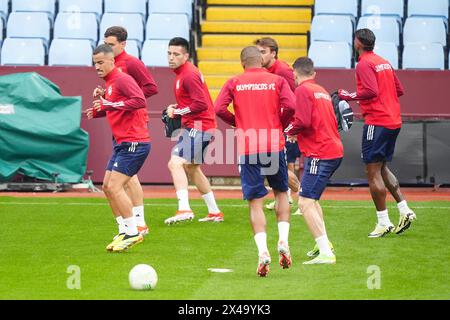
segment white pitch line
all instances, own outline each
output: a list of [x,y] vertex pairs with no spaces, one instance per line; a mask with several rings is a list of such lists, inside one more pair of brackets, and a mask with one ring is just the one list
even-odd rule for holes
[[[51,202],[0,202],[0,205],[13,205],[17,206],[24,205],[24,206],[31,205],[35,206],[35,205],[64,206],[109,206],[109,203],[79,203],[75,202],[73,203]],[[344,205],[346,206],[330,205],[322,205],[323,208],[327,208],[336,209],[340,208],[347,209],[373,209],[373,206],[352,206]],[[429,209],[450,210],[450,206],[447,207],[443,206],[412,206],[413,209]],[[156,207],[176,207],[176,203],[171,204],[167,203],[153,203],[149,204],[144,204],[145,206]],[[221,207],[227,207],[246,208],[249,206],[246,204],[220,204]],[[191,207],[203,207],[203,204],[192,204]],[[394,207],[388,207],[391,208],[396,208]]]

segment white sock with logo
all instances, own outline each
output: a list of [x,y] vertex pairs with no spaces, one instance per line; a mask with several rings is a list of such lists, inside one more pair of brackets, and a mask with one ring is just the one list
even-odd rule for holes
[[408,213],[412,211],[408,206],[406,199],[402,201],[397,204],[397,206],[398,208],[401,216],[405,216]]
[[315,239],[316,242],[318,247],[319,247],[320,253],[330,257],[334,255],[329,244],[329,241],[327,236],[326,234],[322,236]]
[[122,216],[118,216],[117,218],[116,216],[116,221],[118,225],[119,233],[120,234],[124,234],[125,232],[125,227],[124,223],[123,218]]
[[135,217],[137,225],[140,227],[142,227],[146,226],[144,211],[144,205],[140,206],[133,207],[133,216]]
[[258,250],[259,256],[266,252],[268,253],[269,252],[267,246],[267,235],[265,232],[261,232],[254,235],[254,239],[256,243]]
[[288,244],[288,240],[290,227],[290,223],[288,222],[282,221],[278,223],[279,238],[279,242],[283,241],[287,246]]
[[377,211],[378,223],[378,225],[383,226],[387,226],[392,224],[389,218],[388,211],[387,209],[383,211]]
[[220,213],[220,211],[217,205],[213,192],[212,191],[202,196],[208,208],[208,212],[211,214],[215,214]]
[[137,226],[136,221],[134,216],[132,216],[132,217],[124,219],[123,220],[125,228],[125,232],[127,236],[134,236],[138,234]]
[[181,211],[191,211],[191,209],[189,203],[188,190],[186,189],[184,190],[180,190],[176,192],[178,199],[178,210]]

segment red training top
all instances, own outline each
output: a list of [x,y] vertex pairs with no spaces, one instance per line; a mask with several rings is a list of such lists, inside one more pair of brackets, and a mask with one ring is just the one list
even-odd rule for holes
[[116,68],[105,77],[106,85],[105,96],[101,98],[101,112],[106,110],[106,116],[108,120],[114,137],[117,143],[128,142],[150,142],[148,126],[148,114],[146,108],[146,101],[141,89],[130,75],[122,72]]
[[[215,113],[225,122],[241,130],[237,131],[238,143],[238,151],[239,155],[245,155],[272,152],[279,152],[284,149],[285,143],[285,139],[283,133],[283,124],[287,124],[289,120],[293,115],[295,111],[295,98],[286,80],[276,75],[269,73],[266,69],[260,68],[247,68],[243,74],[234,77],[227,81],[215,102]],[[232,101],[233,103],[235,114],[232,114],[227,108]]]
[[276,60],[274,64],[269,68],[267,69],[270,73],[275,74],[282,77],[282,78],[286,79],[293,93],[294,91],[295,93],[296,87],[295,80],[293,72],[293,69],[289,67],[289,65],[285,62],[278,60]]
[[338,130],[337,120],[335,115],[331,97],[327,91],[313,80],[303,81],[295,91],[296,101],[296,111],[294,120],[285,131],[289,136],[298,135],[298,142],[301,147],[302,154],[306,157],[316,158],[324,160],[328,160],[342,158],[344,153],[343,146]]
[[158,88],[153,78],[147,69],[142,61],[135,57],[126,53],[124,50],[122,53],[115,58],[115,66],[121,71],[130,75],[137,83],[142,90],[146,99],[158,93]]
[[390,129],[396,129],[401,127],[402,123],[400,111],[399,97],[404,94],[403,88],[390,63],[370,50],[361,55],[356,70],[357,88],[357,92],[353,93],[349,93],[343,90],[338,91],[340,98],[347,101],[358,100],[367,125],[381,126]]
[[188,61],[173,71],[176,73],[175,88],[175,95],[177,103],[177,107],[173,114],[182,116],[182,125],[186,128],[199,130],[204,132],[216,128],[216,123],[213,104],[212,100],[203,76],[197,68],[191,63]]

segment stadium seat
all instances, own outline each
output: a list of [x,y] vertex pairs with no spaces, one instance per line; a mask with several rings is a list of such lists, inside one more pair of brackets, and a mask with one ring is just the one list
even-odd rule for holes
[[395,17],[377,16],[364,16],[359,19],[357,29],[367,28],[373,31],[376,37],[377,43],[378,41],[385,42],[394,42],[398,47],[400,44],[400,26]]
[[148,10],[149,14],[160,13],[182,13],[188,15],[189,25],[192,21],[192,0],[172,0],[168,1],[152,0],[148,0]]
[[59,0],[59,12],[79,13],[94,13],[96,16],[98,21],[100,21],[101,16],[103,13],[103,0]]
[[100,38],[103,38],[105,32],[109,27],[116,26],[121,26],[128,30],[128,39],[132,40],[136,40],[142,42],[144,38],[144,26],[140,14],[131,14],[109,13],[105,13],[102,18],[100,26]]
[[91,43],[92,42],[88,40],[76,39],[54,39],[51,44],[49,52],[49,66],[92,66],[92,57],[93,49]]
[[396,43],[392,42],[376,42],[374,52],[385,59],[391,64],[394,69],[398,69],[399,67],[399,52]]
[[91,41],[93,46],[97,43],[98,39],[98,24],[96,16],[94,13],[59,13],[56,18],[55,22],[54,33],[54,38],[79,39],[86,39]]
[[345,16],[327,15],[317,15],[319,16],[314,16],[311,27],[311,41],[333,41],[337,42],[344,41],[352,45],[353,39],[353,25],[350,17]]
[[444,23],[441,19],[430,18],[420,17],[411,17],[406,19],[403,36],[404,44],[419,43],[439,43],[446,47],[447,44],[447,38],[446,29]]
[[104,5],[105,3],[105,13],[127,13],[140,14],[144,23],[147,15],[147,0],[105,0]]
[[9,0],[0,0],[0,16],[5,23],[6,23],[8,14],[9,14]]
[[435,17],[439,17],[448,20],[449,16],[449,0],[426,0],[428,1],[420,0],[408,0],[408,16],[420,16]]
[[430,43],[426,44],[411,44],[405,45],[403,53],[403,69],[430,69],[445,70],[445,64],[444,49],[442,45],[438,43]]
[[50,39],[50,22],[47,14],[42,12],[12,12],[9,17],[7,24],[7,38],[38,38],[44,40],[44,44],[48,49],[48,42]]
[[146,40],[144,43],[141,56],[141,60],[143,61],[146,66],[164,67],[168,67],[168,63],[167,54],[169,40]]
[[41,66],[45,65],[45,50],[43,42],[41,39],[22,39],[8,38],[4,41],[1,53],[1,65],[24,65]]
[[352,51],[350,45],[346,42],[324,42],[320,41],[318,42],[312,42],[312,43],[309,49],[308,55],[314,62],[315,67],[320,68],[341,68],[350,69],[351,67]]
[[139,43],[135,40],[128,40],[126,45],[125,49],[127,53],[134,56],[138,58],[140,58],[140,43]]
[[340,1],[332,0],[316,0],[314,9],[316,15],[326,14],[327,15],[348,15],[353,17],[353,22],[357,16],[358,18],[358,0],[338,0]]
[[404,0],[362,0],[361,5],[361,16],[373,15],[392,16],[396,16],[400,21],[404,16]]
[[48,15],[52,23],[54,20],[55,12],[56,0],[36,0],[32,1],[28,0],[11,0],[12,8],[12,12],[44,12]]
[[153,39],[168,40],[174,37],[183,37],[189,41],[189,30],[190,30],[187,16],[184,14],[151,14],[148,19],[146,26],[146,39]]

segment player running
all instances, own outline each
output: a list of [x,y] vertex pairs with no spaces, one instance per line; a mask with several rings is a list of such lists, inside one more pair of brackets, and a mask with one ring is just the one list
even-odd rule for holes
[[[343,90],[339,90],[339,97],[344,100],[351,101],[358,101],[365,119],[362,143],[362,157],[366,167],[366,171],[371,195],[376,207],[378,220],[376,227],[367,237],[371,238],[382,237],[391,232],[400,234],[409,228],[416,215],[409,207],[401,192],[398,180],[388,167],[386,163],[392,161],[396,141],[402,125],[400,110],[399,97],[404,94],[403,88],[390,63],[373,52],[376,38],[373,32],[368,29],[360,29],[355,32],[354,46],[359,55],[359,61],[356,68],[357,90],[354,94]],[[396,229],[390,221],[386,204],[386,187],[396,201],[400,215]]]
[[[125,28],[118,26],[114,26],[107,29],[104,34],[104,43],[110,46],[114,52],[116,68],[122,72],[129,74],[137,83],[142,90],[146,99],[158,93],[158,88],[153,78],[143,63],[137,58],[128,54],[125,50],[127,43],[128,34]],[[147,235],[149,230],[145,221],[144,200],[143,190],[137,175],[134,175],[126,185],[126,191],[133,204],[133,214],[136,219],[139,232],[143,235]],[[104,94],[104,88],[97,88],[94,92],[94,97],[99,96]],[[114,212],[120,228],[123,223],[119,212]],[[115,139],[112,145],[116,145]]]
[[108,163],[103,182],[103,189],[112,209],[113,213],[120,213],[120,218],[116,217],[119,224],[119,233],[107,247],[107,251],[118,252],[126,250],[143,241],[143,237],[138,230],[135,218],[132,211],[133,205],[124,188],[132,177],[136,175],[144,163],[150,151],[151,146],[148,128],[148,118],[145,98],[141,89],[132,77],[122,72],[114,66],[114,54],[111,47],[105,44],[97,47],[93,53],[93,60],[98,76],[106,81],[104,96],[93,102],[93,107],[87,110],[87,116],[89,120],[105,113],[109,123],[116,142],[111,159]]
[[285,131],[288,136],[298,135],[297,139],[302,147],[301,150],[305,158],[304,163],[304,172],[301,183],[299,206],[308,227],[316,242],[315,248],[306,255],[315,258],[303,264],[333,264],[337,261],[333,251],[333,246],[329,241],[326,231],[322,209],[319,203],[320,198],[326,187],[329,180],[340,165],[343,157],[343,147],[338,130],[338,126],[331,97],[326,90],[315,82],[316,74],[312,60],[306,57],[300,57],[294,64],[294,71],[296,80],[299,85],[295,92],[296,100],[296,111],[294,120]]
[[[285,140],[283,133],[283,126],[293,114],[295,105],[293,94],[286,80],[276,75],[271,74],[262,67],[262,55],[256,46],[243,48],[241,55],[241,62],[245,70],[243,74],[232,78],[224,85],[215,103],[215,110],[218,116],[229,125],[237,128],[236,132],[238,140],[239,168],[242,184],[244,199],[248,201],[250,212],[250,219],[259,256],[257,274],[262,277],[268,276],[271,259],[267,245],[266,220],[263,209],[263,199],[268,193],[264,183],[265,177],[274,191],[277,204],[275,208],[278,222],[279,238],[278,244],[279,262],[283,268],[290,268],[292,261],[288,242],[290,223],[290,208],[287,195],[288,187],[288,179],[284,148]],[[233,103],[235,115],[227,109],[230,103]]]
[[212,190],[208,180],[202,171],[200,166],[204,161],[204,154],[211,141],[216,125],[213,103],[203,76],[195,66],[189,62],[189,44],[187,39],[177,37],[170,40],[168,51],[169,66],[176,74],[174,90],[177,103],[167,107],[167,113],[170,118],[181,117],[182,125],[182,132],[178,142],[172,150],[172,154],[168,166],[172,176],[178,199],[178,210],[174,216],[165,220],[165,224],[173,224],[181,221],[194,220],[194,214],[189,204],[188,187],[188,178],[192,181],[200,192],[208,208],[208,215],[198,221],[203,222],[224,222],[224,216],[218,207]]
[[[263,59],[263,67],[267,69],[271,73],[282,77],[287,80],[292,92],[295,92],[296,86],[293,71],[288,64],[278,59],[278,54],[279,48],[277,42],[272,38],[266,36],[255,41],[255,44],[261,52]],[[297,158],[302,157],[297,142],[292,142],[286,139],[286,159],[288,167],[289,188],[288,193],[290,205],[294,202],[291,196],[291,189],[296,194],[299,190],[299,181],[295,172],[295,165]],[[266,205],[266,208],[273,211],[277,203],[273,201]],[[302,215],[299,208],[292,215]]]

